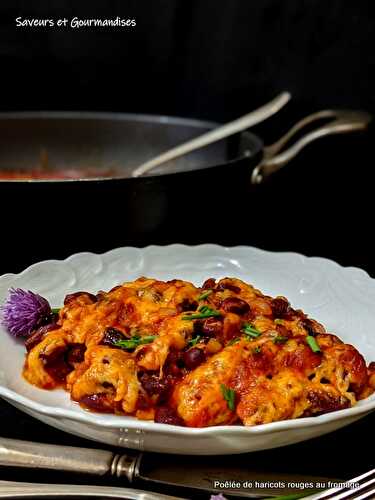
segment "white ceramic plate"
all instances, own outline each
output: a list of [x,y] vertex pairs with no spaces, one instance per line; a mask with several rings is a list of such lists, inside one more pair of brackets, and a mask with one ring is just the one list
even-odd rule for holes
[[[344,268],[333,262],[322,258],[310,258],[294,253],[273,253],[250,247],[225,248],[214,245],[202,245],[194,247],[171,245],[164,247],[151,246],[143,249],[119,248],[102,255],[87,253],[77,254],[63,261],[46,261],[35,264],[18,275],[8,274],[0,277],[0,304],[5,300],[9,288],[13,286],[32,290],[46,297],[53,307],[59,306],[67,293],[79,290],[86,290],[94,293],[101,289],[106,290],[121,282],[135,279],[143,275],[164,280],[178,277],[199,284],[209,277],[219,278],[227,276],[237,277],[253,284],[268,295],[286,295],[295,308],[301,308],[312,317],[323,323],[329,332],[334,332],[345,341],[354,344],[365,357],[367,362],[375,360],[375,340],[373,336],[375,329],[375,281],[359,268]],[[23,344],[13,338],[2,329],[0,333],[1,342],[0,359],[0,395],[21,410],[48,424],[74,434],[109,444],[143,450],[184,454],[223,454],[247,452],[282,446],[318,436],[347,425],[365,415],[375,408],[375,395],[358,403],[356,407],[316,417],[290,420],[250,427],[238,426],[222,426],[200,429],[192,429],[139,420],[130,417],[90,413],[85,411],[69,399],[69,394],[62,390],[46,391],[29,385],[21,376],[25,352]]]

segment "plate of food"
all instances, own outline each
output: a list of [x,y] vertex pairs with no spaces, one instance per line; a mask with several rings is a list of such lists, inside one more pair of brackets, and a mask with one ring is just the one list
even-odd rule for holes
[[177,245],[117,248],[104,254],[78,253],[63,261],[42,261],[19,273],[0,276],[0,298],[1,308],[0,395],[14,406],[48,424],[74,434],[98,441],[141,450],[185,454],[231,454],[278,447],[325,434],[357,420],[375,409],[375,342],[371,335],[374,329],[375,281],[360,269],[343,267],[327,259],[307,257],[293,253],[274,253],[250,247],[225,248],[215,245],[184,246]]

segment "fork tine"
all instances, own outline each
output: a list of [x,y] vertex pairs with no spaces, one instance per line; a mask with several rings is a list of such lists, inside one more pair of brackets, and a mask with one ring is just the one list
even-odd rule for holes
[[366,492],[363,494],[357,497],[355,497],[354,496],[355,500],[363,500],[370,499],[370,500],[375,498],[375,489],[371,489],[370,491]]
[[[368,489],[371,485],[375,484],[375,469],[373,469],[361,475],[347,481],[346,480],[346,484],[353,483],[359,484],[358,488],[339,487],[331,488],[327,490],[317,494],[306,497],[306,500],[333,500],[348,499],[352,498],[357,500],[363,498],[361,497],[355,496],[362,492],[362,495],[364,499],[370,498],[374,491],[372,488],[370,492],[364,492],[364,489]],[[375,493],[372,497],[375,498]]]
[[[332,500],[356,499],[363,497],[364,498],[371,498],[363,495],[367,495],[369,493],[374,493],[375,483],[375,475],[371,479],[360,483],[359,487],[347,490],[332,497],[331,496]],[[372,486],[371,491],[365,491],[371,486]],[[362,491],[362,495],[360,495]]]

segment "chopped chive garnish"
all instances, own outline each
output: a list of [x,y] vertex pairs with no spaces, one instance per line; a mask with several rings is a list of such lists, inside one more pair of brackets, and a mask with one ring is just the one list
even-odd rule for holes
[[257,354],[260,353],[262,352],[260,351],[262,351],[260,346],[256,346],[253,350],[253,352]]
[[274,323],[277,325],[282,325],[284,324],[282,319],[281,319],[278,318],[274,320]]
[[213,291],[212,289],[208,289],[208,290],[202,293],[198,296],[198,301],[205,300]]
[[201,335],[198,335],[194,337],[188,342],[188,346],[191,347],[195,346],[201,339],[202,338]]
[[319,345],[314,337],[310,335],[309,335],[307,336],[306,337],[306,341],[311,349],[314,353],[321,352]]
[[246,323],[243,325],[242,332],[249,337],[254,338],[256,338],[260,336],[261,334],[262,333],[249,323]]
[[222,384],[220,386],[222,394],[224,399],[227,403],[228,408],[232,411],[234,411],[235,407],[235,400],[236,394],[234,390],[225,386],[226,385]]
[[284,343],[288,341],[288,337],[284,336],[280,336],[278,335],[273,338],[273,342],[276,344],[280,344]]
[[237,337],[233,338],[229,341],[227,345],[229,345],[227,346],[233,345],[239,342],[240,341],[240,337]]
[[188,315],[182,316],[183,321],[184,320],[203,319],[205,318],[221,316],[221,314],[219,311],[212,309],[209,307],[204,305],[199,308],[197,313],[193,313]]
[[148,344],[154,341],[156,337],[157,336],[151,335],[142,337],[138,335],[135,335],[129,339],[125,340],[121,340],[113,344],[114,345],[118,347],[120,347],[126,350],[130,350],[134,349],[139,346],[144,344]]
[[220,312],[213,309],[206,305],[202,305],[204,306],[200,306],[198,310],[199,311],[203,313],[214,313],[214,315],[220,315]]

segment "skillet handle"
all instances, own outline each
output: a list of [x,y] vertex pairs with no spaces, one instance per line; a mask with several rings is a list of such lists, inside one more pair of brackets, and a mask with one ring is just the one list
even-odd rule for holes
[[[272,174],[280,169],[296,156],[304,147],[315,140],[328,135],[344,133],[365,129],[368,125],[372,118],[370,114],[362,111],[340,110],[325,110],[310,115],[300,121],[296,124],[283,136],[275,143],[264,148],[264,156],[262,161],[253,171],[251,179],[252,184],[259,184]],[[332,118],[329,122],[308,133],[288,148],[283,150],[284,146],[289,142],[294,135],[306,126],[318,120]]]

